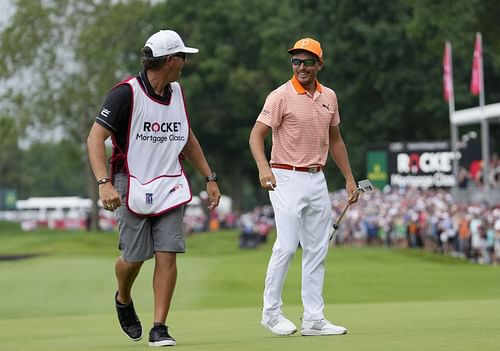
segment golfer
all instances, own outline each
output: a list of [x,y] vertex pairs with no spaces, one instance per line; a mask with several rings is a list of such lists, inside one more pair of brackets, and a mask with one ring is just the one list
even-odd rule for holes
[[[183,227],[183,206],[191,200],[192,195],[180,160],[184,155],[202,175],[206,177],[210,208],[215,208],[219,204],[220,195],[216,177],[209,167],[199,143],[189,124],[183,92],[178,82],[188,54],[198,53],[198,49],[186,47],[180,36],[172,30],[161,30],[150,37],[144,45],[142,61],[144,69],[137,75],[119,83],[109,93],[99,114],[96,118],[87,140],[90,162],[99,187],[99,195],[105,209],[115,212],[119,227],[119,247],[122,255],[116,260],[115,269],[117,281],[115,304],[121,328],[130,339],[137,341],[142,338],[142,326],[134,308],[131,295],[132,287],[144,261],[155,257],[153,282],[154,302],[154,322],[149,334],[149,346],[174,346],[176,342],[165,325],[177,277],[176,254],[186,251]],[[109,176],[106,164],[105,139],[112,137],[113,149]]]
[[[325,319],[322,293],[325,269],[324,263],[328,250],[329,230],[332,225],[332,212],[323,168],[329,152],[345,177],[347,191],[352,202],[357,201],[356,183],[351,170],[347,151],[339,130],[340,116],[335,92],[319,83],[317,75],[323,66],[323,52],[319,42],[308,37],[297,41],[290,50],[293,77],[268,95],[263,108],[251,132],[249,144],[259,172],[260,185],[268,191],[275,214],[277,236],[267,270],[263,299],[263,312],[261,324],[277,335],[289,335],[298,331],[295,325],[282,314],[282,290],[289,266],[299,245],[302,249],[302,292],[303,312],[301,330],[301,335],[327,335],[344,334],[348,331],[344,327],[335,325]],[[264,140],[272,129],[272,147],[270,164],[265,157]]]

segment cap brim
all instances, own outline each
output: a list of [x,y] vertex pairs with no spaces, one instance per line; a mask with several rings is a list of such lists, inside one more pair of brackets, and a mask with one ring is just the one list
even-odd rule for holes
[[185,47],[185,48],[179,51],[179,52],[191,54],[198,53],[199,51],[199,49],[190,47]]
[[302,51],[311,53],[315,55],[316,57],[317,55],[317,54],[310,50],[303,48],[290,48],[289,50],[288,48],[288,53],[291,54],[292,54],[297,51]]
[[304,48],[290,48],[289,50],[288,48],[288,53],[292,55],[295,53],[293,52],[300,51],[307,52],[312,54],[316,57],[321,61],[322,61],[322,58],[320,57],[314,52]]

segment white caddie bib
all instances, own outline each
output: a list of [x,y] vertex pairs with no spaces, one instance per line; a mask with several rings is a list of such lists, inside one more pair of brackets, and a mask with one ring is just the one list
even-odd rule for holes
[[144,91],[137,78],[132,78],[127,82],[132,88],[133,100],[132,112],[129,127],[127,155],[126,155],[129,183],[127,202],[128,209],[135,214],[150,216],[158,215],[190,201],[192,196],[189,184],[179,159],[179,156],[188,140],[189,130],[189,125],[182,92],[180,85],[175,82],[171,83],[172,94],[169,105],[153,99]]

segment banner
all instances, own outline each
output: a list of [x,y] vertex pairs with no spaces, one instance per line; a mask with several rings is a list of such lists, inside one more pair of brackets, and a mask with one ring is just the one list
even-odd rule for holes
[[476,96],[480,94],[481,90],[482,72],[482,45],[481,34],[477,32],[475,42],[473,58],[472,72],[470,86],[470,90],[472,94]]
[[381,189],[388,184],[388,170],[387,149],[383,150],[369,150],[367,153],[367,177],[372,183],[377,188]]
[[16,207],[17,193],[15,189],[12,189],[0,188],[0,210],[15,210]]
[[398,187],[416,187],[421,188],[446,187],[454,187],[457,182],[452,172],[452,163],[456,156],[459,160],[459,156],[452,152],[448,141],[424,141],[422,142],[395,142],[389,144],[389,151],[388,155],[390,179],[390,185]]
[[445,43],[445,47],[443,59],[443,87],[444,99],[447,103],[452,98],[454,94],[453,89],[452,63],[452,58],[451,45],[448,41]]

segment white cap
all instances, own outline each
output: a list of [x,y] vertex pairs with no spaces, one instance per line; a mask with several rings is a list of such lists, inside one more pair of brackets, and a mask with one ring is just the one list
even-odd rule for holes
[[145,47],[149,47],[152,51],[153,57],[159,57],[172,54],[179,53],[197,53],[200,51],[196,48],[186,47],[183,41],[179,35],[175,31],[169,30],[161,30],[153,35],[145,42]]

